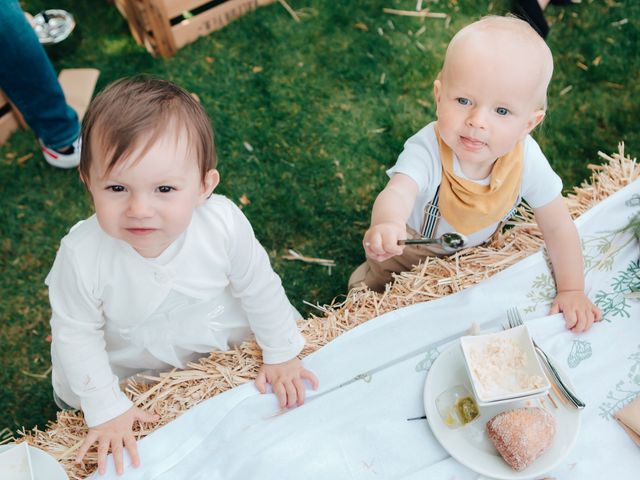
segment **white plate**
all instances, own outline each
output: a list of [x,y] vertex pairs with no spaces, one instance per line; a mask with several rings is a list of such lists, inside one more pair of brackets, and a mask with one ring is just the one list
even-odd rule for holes
[[[517,472],[509,467],[495,449],[485,430],[486,423],[494,416],[504,411],[525,406],[527,401],[516,401],[512,403],[480,407],[480,418],[466,426],[456,429],[451,429],[444,424],[436,408],[435,400],[438,395],[450,387],[461,384],[472,390],[459,344],[456,342],[438,356],[430,369],[425,385],[424,397],[425,411],[431,429],[437,439],[454,459],[474,471],[491,478],[507,480],[537,478],[554,468],[571,450],[577,438],[580,424],[580,410],[565,407],[557,399],[558,409],[553,408],[547,398],[545,402],[548,411],[556,418],[556,435],[550,448],[523,471]],[[538,400],[534,399],[529,403],[539,404]]]
[[[53,480],[68,480],[68,477],[62,466],[51,456],[44,451],[30,445],[29,446],[29,452],[31,460],[34,478],[38,480],[40,479]],[[8,444],[6,445],[0,445],[0,452],[13,447],[15,444]]]

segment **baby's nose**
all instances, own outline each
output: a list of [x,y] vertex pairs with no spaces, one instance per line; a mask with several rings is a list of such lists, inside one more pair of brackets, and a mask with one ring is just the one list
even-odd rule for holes
[[143,195],[133,195],[130,200],[128,206],[127,212],[129,216],[136,218],[142,218],[151,216],[153,213],[153,207],[150,201]]
[[467,126],[475,128],[486,128],[486,117],[482,111],[476,109],[470,113],[468,117],[466,122]]

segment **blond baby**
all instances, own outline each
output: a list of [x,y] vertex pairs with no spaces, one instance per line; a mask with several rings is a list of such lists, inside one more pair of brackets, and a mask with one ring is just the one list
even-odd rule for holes
[[409,270],[427,256],[447,254],[444,250],[426,246],[408,247],[398,243],[408,237],[437,237],[446,232],[460,232],[468,238],[467,247],[486,243],[499,229],[523,199],[532,207],[550,256],[557,288],[557,295],[551,307],[550,313],[564,312],[567,328],[577,332],[586,330],[600,318],[600,312],[585,295],[583,264],[580,241],[561,194],[563,185],[530,133],[544,118],[546,111],[546,94],[553,70],[552,53],[542,39],[525,21],[508,17],[486,17],[460,30],[449,43],[442,69],[434,83],[437,120],[429,124],[408,140],[395,165],[387,173],[391,179],[374,203],[371,224],[362,241],[368,261],[351,274],[350,287],[363,283],[375,290],[381,291],[392,278],[392,273]]

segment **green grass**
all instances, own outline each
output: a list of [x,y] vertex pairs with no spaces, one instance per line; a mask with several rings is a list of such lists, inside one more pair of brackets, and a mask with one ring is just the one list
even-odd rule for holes
[[[69,48],[51,52],[56,68],[93,67],[102,70],[98,88],[120,77],[144,72],[167,78],[196,93],[214,121],[222,181],[219,191],[237,202],[245,194],[251,203],[243,207],[294,304],[306,314],[312,312],[302,301],[326,303],[345,292],[348,275],[362,260],[361,236],[368,223],[372,201],[385,182],[384,170],[393,164],[406,139],[434,117],[432,82],[440,66],[447,42],[458,28],[488,13],[504,14],[510,5],[505,1],[425,1],[434,10],[451,14],[451,22],[384,15],[383,7],[414,9],[416,0],[371,0],[365,1],[289,0],[296,9],[305,8],[298,24],[277,3],[247,15],[225,28],[182,49],[172,59],[155,59],[135,43],[117,10],[103,1],[58,0],[56,7],[73,11],[79,23]],[[20,131],[0,148],[0,255],[2,270],[0,281],[0,409],[3,413],[0,428],[41,427],[56,414],[51,400],[48,321],[50,313],[44,281],[61,238],[75,222],[91,214],[91,205],[75,172],[54,170],[43,162],[31,131]],[[547,8],[552,27],[548,41],[555,55],[556,71],[550,88],[548,117],[535,136],[569,189],[588,177],[587,163],[598,163],[597,151],[613,152],[621,139],[633,155],[640,151],[640,136],[637,126],[640,91],[637,82],[640,61],[637,53],[640,3],[631,0],[583,1],[579,6]],[[310,256],[334,259],[337,266],[329,273],[326,268],[280,259],[290,247]],[[51,1],[29,0],[22,3],[32,13],[51,6]],[[29,153],[34,155],[21,165],[15,160]],[[427,31],[415,38],[422,24]]]

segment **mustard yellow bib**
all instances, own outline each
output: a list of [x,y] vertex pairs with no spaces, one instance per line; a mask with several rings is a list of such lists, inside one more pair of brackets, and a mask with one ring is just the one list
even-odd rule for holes
[[478,231],[500,221],[511,209],[519,196],[524,158],[522,141],[518,143],[509,153],[497,159],[492,167],[490,185],[482,185],[456,176],[453,172],[453,153],[450,147],[443,142],[436,128],[436,136],[438,140],[442,166],[442,180],[439,192],[439,208],[442,215],[458,232],[467,235]]

